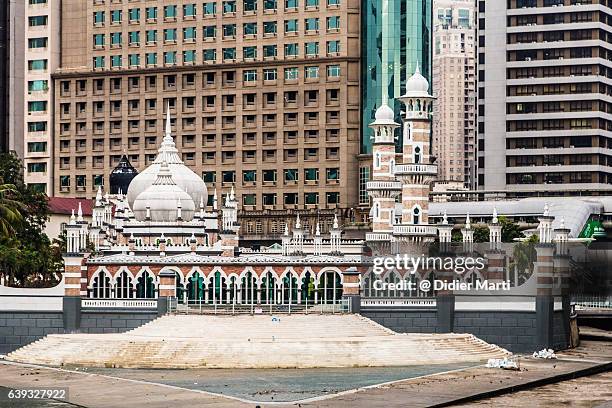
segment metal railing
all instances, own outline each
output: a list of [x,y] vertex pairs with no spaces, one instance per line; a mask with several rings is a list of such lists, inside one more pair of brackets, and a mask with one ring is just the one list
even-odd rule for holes
[[612,296],[607,296],[585,295],[577,295],[575,298],[575,303],[576,307],[580,309],[582,308],[605,309],[612,309]]
[[81,304],[83,308],[126,308],[130,309],[147,308],[157,308],[158,300],[156,299],[82,299]]
[[314,304],[309,302],[299,303],[242,304],[238,303],[207,303],[202,300],[189,300],[186,302],[178,302],[176,298],[169,298],[168,303],[168,312],[175,314],[220,314],[225,315],[248,314],[254,315],[259,314],[307,314],[311,313],[324,314],[334,314],[351,313],[350,303],[349,299],[340,299],[335,302]]

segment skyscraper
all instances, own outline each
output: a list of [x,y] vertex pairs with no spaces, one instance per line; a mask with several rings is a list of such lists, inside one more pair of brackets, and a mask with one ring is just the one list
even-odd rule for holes
[[440,180],[463,182],[465,187],[472,189],[476,187],[476,57],[475,41],[476,31],[474,20],[475,7],[472,1],[464,1],[434,0],[433,64],[433,93],[435,97],[433,121],[433,153],[437,158]]
[[607,2],[598,0],[512,0],[508,2],[500,0],[481,1],[479,5],[478,40],[478,150],[479,186],[486,190],[503,190],[522,195],[538,192],[557,193],[608,191],[612,190],[612,135],[611,102],[612,88],[609,83],[612,72],[609,66],[611,55],[609,46],[611,11]]
[[359,150],[359,3],[353,0],[318,0],[132,1],[128,2],[65,0],[62,9],[62,66],[54,77],[56,86],[55,139],[55,195],[92,196],[100,185],[108,185],[109,172],[125,153],[136,169],[142,169],[153,160],[162,137],[163,116],[169,103],[177,146],[185,163],[205,179],[211,199],[213,190],[225,195],[233,184],[243,212],[243,234],[281,234],[288,209],[304,211],[312,217],[303,216],[303,223],[311,228],[320,214],[324,231],[331,224],[334,212],[348,212],[357,202],[357,157]]

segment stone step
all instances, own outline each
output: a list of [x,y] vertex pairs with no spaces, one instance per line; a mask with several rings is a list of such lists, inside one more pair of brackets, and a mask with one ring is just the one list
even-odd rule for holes
[[300,315],[282,316],[279,321],[272,321],[271,316],[218,316],[200,315],[178,316],[174,315],[162,317],[123,334],[72,334],[50,335],[15,351],[6,357],[11,361],[59,366],[64,365],[137,368],[193,368],[198,367],[221,368],[294,368],[372,366],[391,366],[477,362],[509,355],[507,351],[468,334],[397,334],[364,317],[356,315]]

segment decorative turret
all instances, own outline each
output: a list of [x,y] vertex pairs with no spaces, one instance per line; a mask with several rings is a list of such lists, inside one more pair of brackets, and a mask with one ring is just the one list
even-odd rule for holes
[[338,218],[336,213],[334,216],[334,220],[332,228],[330,231],[330,240],[331,250],[330,254],[337,256],[342,256],[343,254],[341,250],[341,237],[342,231],[339,227]]
[[490,249],[495,250],[500,249],[501,239],[502,226],[499,222],[497,211],[494,206],[493,212],[492,221],[489,227],[489,235]]
[[292,251],[291,255],[303,255],[304,231],[301,224],[299,215],[298,213],[296,220],[293,230],[292,247]]
[[320,230],[319,224],[317,221],[314,237],[313,243],[314,245],[314,255],[321,255],[322,253],[322,238]]
[[553,230],[552,228],[552,224],[554,220],[554,217],[550,216],[549,208],[548,204],[545,204],[544,211],[542,216],[538,218],[540,222],[538,226],[539,242],[542,244],[547,244],[551,243],[553,238],[552,234]]
[[474,239],[474,231],[471,227],[471,223],[469,213],[469,211],[466,215],[466,220],[464,228],[461,230],[463,243],[465,252],[472,252],[473,245]]

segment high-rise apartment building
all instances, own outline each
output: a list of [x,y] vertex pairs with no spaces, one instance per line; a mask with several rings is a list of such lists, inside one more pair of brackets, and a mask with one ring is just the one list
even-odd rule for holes
[[[124,0],[62,1],[62,53],[60,70],[54,75],[56,89],[55,136],[55,196],[93,196],[99,185],[107,185],[110,171],[125,153],[134,167],[141,170],[154,159],[162,137],[166,106],[170,107],[176,143],[184,162],[204,178],[208,186],[210,205],[214,191],[225,195],[234,184],[243,211],[242,234],[281,234],[287,209],[311,210],[312,218],[321,216],[324,231],[336,211],[352,209],[357,201],[357,156],[359,152],[360,6],[359,0]],[[314,222],[306,217],[303,221],[312,229]]]
[[478,156],[479,186],[486,190],[502,190],[524,194],[535,192],[560,193],[574,191],[610,190],[612,186],[612,120],[611,87],[612,70],[609,62],[612,56],[610,49],[612,12],[608,0],[479,0],[478,30]]
[[7,0],[0,5],[0,56],[2,62],[0,68],[0,152],[15,152],[20,158],[23,154],[23,107],[24,45],[24,33],[23,24],[25,5],[23,0]]
[[437,158],[439,180],[462,182],[468,189],[475,189],[477,180],[476,169],[476,55],[475,42],[476,30],[474,21],[475,3],[471,1],[434,0],[433,61],[433,93],[436,98],[433,110],[433,153]]
[[51,195],[53,182],[53,129],[54,93],[51,75],[59,66],[60,52],[60,18],[61,2],[52,0],[27,0],[24,10],[24,15],[17,29],[23,30],[24,42],[22,84],[23,93],[21,94],[23,106],[17,107],[23,114],[23,118],[14,118],[16,122],[21,119],[21,123],[16,125],[21,129],[19,136],[23,140],[24,181],[38,190]]

